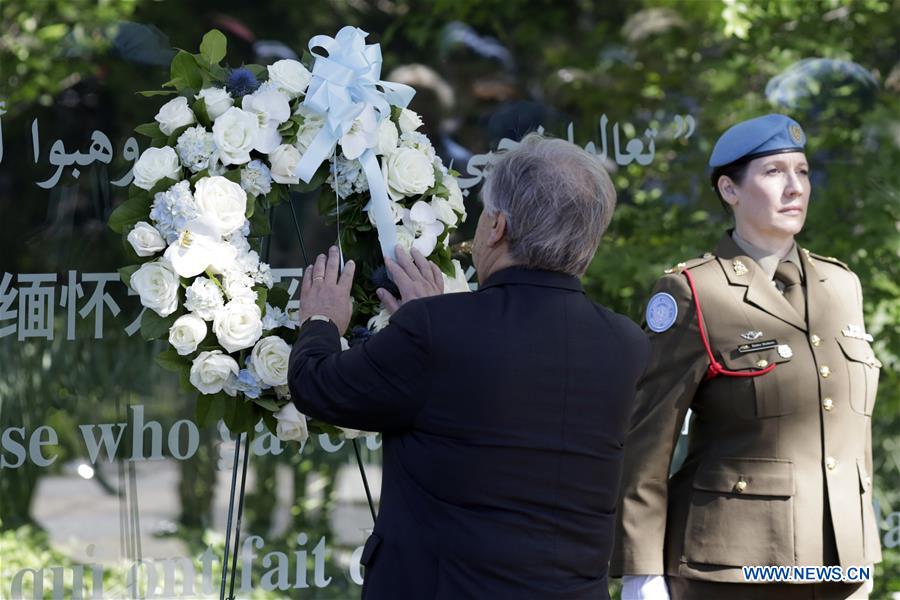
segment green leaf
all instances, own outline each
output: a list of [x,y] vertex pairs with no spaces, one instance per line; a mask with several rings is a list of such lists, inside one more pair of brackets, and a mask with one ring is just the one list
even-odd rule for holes
[[264,397],[253,399],[254,403],[270,412],[275,412],[279,411],[281,407],[272,398]]
[[161,367],[166,370],[179,373],[185,369],[189,370],[191,365],[187,361],[186,357],[179,355],[173,348],[169,348],[155,357],[155,362]]
[[209,169],[203,169],[203,170],[195,174],[190,177],[190,182],[192,186],[198,182],[201,179],[209,176]]
[[131,276],[143,265],[129,265],[118,269],[121,281],[127,286],[125,287],[130,287],[130,282]]
[[165,96],[178,94],[173,90],[149,90],[145,91],[135,92],[144,97]]
[[298,184],[293,184],[292,188],[297,191],[302,192],[312,191],[322,186],[329,174],[329,164],[326,160],[319,168],[308,183],[300,180]]
[[196,419],[199,426],[203,427],[214,424],[224,416],[225,410],[228,405],[236,400],[221,392],[219,393],[210,395],[202,394],[198,395],[196,403]]
[[241,178],[241,169],[230,169],[225,172],[223,176],[227,179],[235,183],[240,184]]
[[215,64],[210,66],[210,73],[212,80],[216,82],[223,83],[226,81],[228,74],[226,69],[219,65]]
[[109,228],[118,233],[123,233],[128,229],[139,221],[147,219],[149,214],[152,202],[152,198],[148,195],[139,195],[128,199],[118,207],[111,213],[107,224]]
[[199,124],[206,128],[210,128],[212,124],[211,120],[209,117],[204,98],[199,98],[193,103],[192,110],[196,117]]
[[276,307],[282,310],[285,310],[290,298],[287,289],[278,285],[268,290],[267,301],[271,306]]
[[232,433],[245,432],[251,432],[256,420],[256,416],[253,403],[245,401],[241,396],[230,400],[226,405],[224,413],[224,420],[229,429]]
[[269,193],[265,195],[266,204],[269,206],[275,206],[279,204],[281,200],[284,195],[284,187],[280,184],[272,183],[271,188]]
[[245,217],[248,218],[252,217],[255,211],[256,201],[255,197],[251,196],[248,193],[246,206]]
[[223,33],[216,29],[212,29],[203,36],[200,46],[200,53],[203,57],[210,65],[217,64],[225,57],[227,49],[227,41]]
[[253,64],[248,65],[243,65],[243,69],[244,68],[252,72],[258,81],[263,75],[267,75],[267,69],[265,66]]
[[180,50],[173,59],[170,67],[171,81],[167,82],[173,86],[180,92],[187,88],[197,91],[202,86],[203,74],[192,55],[182,50]]
[[277,420],[272,412],[265,412],[262,417],[265,425],[269,432],[276,436],[277,433]]
[[178,317],[179,313],[178,311],[164,318],[160,316],[150,308],[144,311],[141,321],[141,333],[143,338],[147,340],[159,339],[168,333],[169,329]]
[[[167,191],[167,190],[180,181],[180,179],[176,180],[177,179],[167,178],[169,177],[159,180],[148,193],[148,198],[150,199],[150,203],[152,204],[152,200],[156,193]],[[148,216],[149,214],[149,208],[148,210]]]
[[267,300],[268,292],[268,288],[262,285],[253,287],[257,294],[257,298],[256,303],[260,309],[261,313],[265,314],[265,305]]
[[163,136],[158,123],[154,121],[155,122],[150,123],[146,123],[138,126],[134,128],[134,131],[139,134],[152,138],[157,138]]
[[267,211],[263,210],[255,210],[253,216],[249,219],[250,225],[250,237],[259,237],[271,234],[271,229],[268,218]]

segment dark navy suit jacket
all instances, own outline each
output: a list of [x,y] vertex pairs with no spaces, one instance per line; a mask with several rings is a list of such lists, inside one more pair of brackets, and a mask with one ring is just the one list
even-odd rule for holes
[[289,381],[293,401],[302,413],[340,426],[383,432],[383,480],[379,515],[362,557],[365,567],[364,599],[497,598],[608,598],[607,575],[623,456],[622,450],[637,382],[649,360],[649,342],[634,322],[588,300],[576,276],[514,267],[493,274],[476,293],[449,294],[408,302],[393,315],[389,326],[360,345],[341,353],[338,330],[331,322],[311,321],[303,326],[291,354]]

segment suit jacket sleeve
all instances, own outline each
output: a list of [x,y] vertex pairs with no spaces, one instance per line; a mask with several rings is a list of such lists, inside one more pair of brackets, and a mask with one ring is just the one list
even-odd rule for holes
[[615,540],[610,572],[612,576],[631,575],[661,575],[665,573],[663,556],[668,498],[668,478],[672,455],[683,421],[694,395],[706,372],[708,361],[701,340],[691,293],[683,274],[674,274],[661,278],[652,293],[666,292],[675,298],[678,308],[676,321],[668,330],[658,333],[649,331],[651,350],[649,367],[639,383],[631,425],[625,444],[624,473],[620,495]]
[[333,322],[311,321],[302,326],[291,353],[288,379],[292,401],[300,412],[334,425],[369,431],[393,431],[408,428],[423,405],[428,391],[430,355],[428,350],[430,337],[429,316],[422,301],[413,301],[400,308],[391,318],[390,325],[361,344],[342,352],[339,333]]

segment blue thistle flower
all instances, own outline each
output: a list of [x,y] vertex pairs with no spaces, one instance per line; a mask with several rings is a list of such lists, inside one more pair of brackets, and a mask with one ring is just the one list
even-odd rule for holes
[[348,341],[349,345],[353,347],[364,342],[374,334],[367,328],[363,326],[356,326],[351,331],[351,335]]
[[232,69],[226,81],[226,89],[235,99],[254,92],[259,87],[259,83],[251,70],[243,68]]
[[395,297],[399,298],[400,294],[399,290],[394,282],[390,279],[385,266],[381,265],[374,270],[373,271],[369,278],[372,284],[377,288],[384,288]]

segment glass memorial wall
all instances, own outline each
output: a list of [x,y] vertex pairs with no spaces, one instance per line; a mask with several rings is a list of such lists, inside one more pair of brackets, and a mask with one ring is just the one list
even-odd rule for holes
[[[710,249],[729,222],[709,187],[706,160],[717,136],[731,123],[767,112],[787,112],[805,126],[813,175],[813,206],[800,242],[818,253],[843,259],[862,278],[868,331],[883,367],[873,422],[875,506],[885,561],[875,568],[875,598],[900,589],[900,444],[898,221],[900,217],[900,3],[895,0],[636,0],[550,2],[513,0],[310,0],[306,1],[3,0],[0,39],[0,598],[190,598],[220,596],[225,546],[231,546],[225,594],[251,598],[349,598],[358,596],[363,579],[359,555],[373,523],[359,463],[378,506],[380,439],[376,433],[349,440],[336,433],[313,434],[304,442],[279,440],[260,421],[247,453],[221,413],[198,415],[197,394],[187,393],[159,356],[166,342],[141,337],[142,307],[118,270],[129,263],[130,249],[107,225],[111,212],[128,199],[135,161],[151,143],[134,128],[151,121],[166,98],[136,92],[164,89],[177,48],[196,53],[206,31],[217,28],[228,42],[224,69],[304,57],[309,39],[354,24],[383,48],[382,78],[416,88],[410,108],[418,113],[439,157],[458,172],[468,217],[449,242],[468,279],[475,282],[465,250],[480,209],[477,191],[492,151],[512,146],[529,130],[569,139],[602,157],[620,193],[617,214],[583,282],[591,298],[639,321],[652,283],[667,267]],[[296,192],[273,210],[267,248],[273,280],[291,294],[287,309],[297,307],[297,287],[306,260],[335,241],[336,226],[320,214],[318,191]],[[246,456],[247,471],[237,547],[229,523],[237,520],[241,481],[237,479]]]

